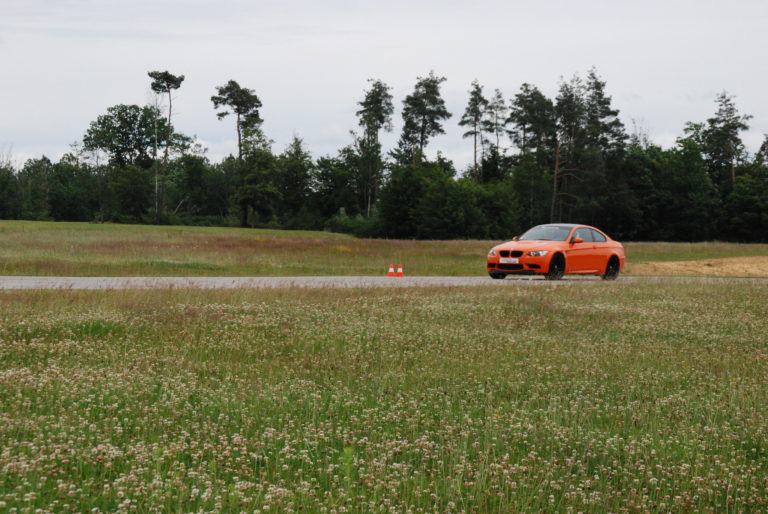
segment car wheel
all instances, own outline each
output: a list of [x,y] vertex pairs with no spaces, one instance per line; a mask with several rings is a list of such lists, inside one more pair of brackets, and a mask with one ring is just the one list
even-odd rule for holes
[[544,275],[547,280],[558,280],[562,278],[564,274],[565,270],[565,261],[564,257],[560,254],[556,254],[551,259],[548,272]]
[[493,279],[504,279],[506,278],[506,274],[497,272],[489,272],[489,276]]
[[605,280],[615,280],[619,275],[620,268],[619,261],[615,256],[610,258],[606,266],[606,270],[602,277]]

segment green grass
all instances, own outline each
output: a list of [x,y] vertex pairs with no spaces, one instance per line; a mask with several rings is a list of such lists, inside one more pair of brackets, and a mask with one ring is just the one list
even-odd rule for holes
[[358,239],[344,235],[325,232],[287,231],[251,229],[149,226],[75,223],[0,221],[0,275],[117,276],[295,276],[318,275],[385,275],[389,264],[403,264],[407,274],[426,275],[485,275],[485,256],[492,243],[487,241],[415,241]]
[[[9,221],[0,221],[0,275],[109,276],[244,276],[385,275],[389,264],[404,264],[406,275],[428,276],[433,275],[485,276],[485,257],[489,248],[503,241],[431,241],[358,239],[345,235],[322,232],[224,228]],[[768,245],[744,245],[725,243],[625,243],[629,265],[636,263],[761,255],[768,256]]]
[[134,508],[140,511],[321,511],[471,512],[566,511],[764,511],[768,506],[768,339],[768,287],[761,284],[649,284],[574,282],[559,285],[391,290],[294,290],[64,292],[0,291],[0,510],[107,511]]

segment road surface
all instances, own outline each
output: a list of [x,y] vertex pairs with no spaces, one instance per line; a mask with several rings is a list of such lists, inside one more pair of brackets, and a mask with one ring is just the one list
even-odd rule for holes
[[[467,286],[489,286],[502,287],[551,285],[556,286],[577,283],[594,282],[599,283],[604,282],[598,277],[584,277],[570,276],[558,281],[547,281],[540,277],[508,277],[504,280],[493,280],[488,277],[477,276],[469,277],[403,277],[399,278],[363,276],[251,277],[63,277],[41,276],[0,276],[0,289],[55,289],[90,290],[194,288],[203,289],[264,288],[377,288],[400,287]],[[616,282],[638,282],[757,283],[768,284],[768,278],[667,277],[640,277],[622,276]]]

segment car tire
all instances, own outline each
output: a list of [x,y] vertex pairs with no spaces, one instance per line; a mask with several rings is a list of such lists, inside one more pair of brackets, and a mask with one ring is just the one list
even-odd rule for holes
[[607,261],[605,273],[601,276],[605,280],[614,280],[618,278],[620,271],[620,266],[618,258],[613,256]]
[[557,253],[553,256],[550,261],[549,269],[545,275],[546,280],[558,280],[562,278],[565,272],[565,260],[562,254]]
[[502,280],[506,278],[506,274],[497,272],[489,272],[489,276],[493,279],[495,279]]

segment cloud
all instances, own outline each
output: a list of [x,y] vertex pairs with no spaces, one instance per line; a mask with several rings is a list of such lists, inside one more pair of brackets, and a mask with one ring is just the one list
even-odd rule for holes
[[[434,141],[432,148],[442,148],[462,169],[472,158],[457,122],[465,107],[469,85],[476,77],[489,93],[499,87],[509,99],[524,81],[537,85],[546,95],[555,96],[560,76],[569,77],[596,65],[627,127],[633,118],[646,118],[652,136],[667,140],[680,134],[686,121],[703,121],[714,112],[714,95],[724,88],[737,95],[739,110],[753,114],[752,133],[768,132],[763,86],[768,80],[768,69],[759,66],[768,37],[761,24],[768,18],[768,3],[747,1],[703,3],[691,0],[670,3],[654,0],[642,3],[484,0],[473,2],[426,0],[294,2],[226,0],[217,3],[201,0],[132,1],[104,0],[5,0],[0,30],[3,47],[0,64],[4,72],[4,93],[0,101],[0,140],[39,154],[50,154],[81,137],[91,120],[117,103],[146,103],[147,70],[166,69],[188,77],[174,100],[177,127],[187,134],[196,134],[211,145],[211,157],[234,136],[229,120],[217,121],[210,100],[215,87],[232,78],[255,90],[263,102],[264,129],[281,150],[297,131],[316,156],[334,152],[350,142],[349,130],[358,128],[354,112],[370,77],[380,78],[392,86],[396,105],[395,130],[399,131],[401,99],[412,90],[416,78],[432,70],[448,78],[442,90],[453,117],[445,123],[446,135]],[[394,145],[396,133],[387,142]]]

